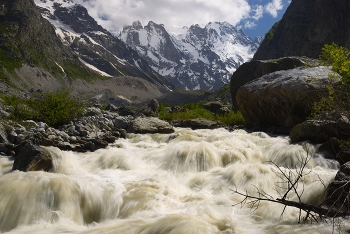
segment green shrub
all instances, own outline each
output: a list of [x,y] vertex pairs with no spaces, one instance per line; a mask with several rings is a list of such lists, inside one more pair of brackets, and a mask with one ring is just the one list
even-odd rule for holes
[[3,96],[2,98],[4,101],[5,105],[9,105],[13,107],[10,118],[16,120],[24,120],[31,119],[37,121],[42,121],[46,123],[51,126],[56,126],[63,123],[76,118],[82,116],[84,108],[84,104],[78,101],[73,99],[68,96],[68,92],[63,91],[59,91],[56,93],[46,93],[41,96],[36,98],[26,99],[21,99],[15,96]]
[[350,85],[350,51],[346,48],[332,43],[331,45],[327,44],[322,48],[322,52],[319,58],[323,63],[325,65],[329,65],[333,67],[331,68],[341,76],[343,81],[345,84]]
[[77,118],[83,114],[84,105],[80,102],[69,97],[68,96],[68,92],[63,91],[59,91],[56,93],[48,93],[44,94],[42,98],[36,101],[41,103],[36,103],[38,107],[38,110],[40,114],[39,118],[46,123],[50,125],[54,125],[61,124],[67,121]]
[[[327,44],[322,48],[322,52],[319,57],[321,64],[331,66],[333,70],[339,74],[342,78],[343,84],[336,87],[330,86],[327,87],[328,91],[323,97],[320,97],[320,100],[314,103],[312,113],[310,117],[313,118],[325,111],[349,111],[350,109],[349,99],[350,95],[349,91],[350,89],[350,52],[347,48],[333,44]],[[330,78],[335,79],[331,75]]]
[[243,117],[240,112],[231,112],[226,114],[220,115],[214,115],[208,110],[203,107],[203,103],[199,102],[200,103],[188,103],[181,106],[180,107],[181,110],[177,112],[169,112],[165,110],[165,107],[170,107],[170,105],[166,103],[161,103],[159,107],[159,114],[160,112],[159,118],[164,120],[171,121],[187,120],[197,118],[204,118],[210,120],[216,121],[223,125],[241,125],[246,123]]

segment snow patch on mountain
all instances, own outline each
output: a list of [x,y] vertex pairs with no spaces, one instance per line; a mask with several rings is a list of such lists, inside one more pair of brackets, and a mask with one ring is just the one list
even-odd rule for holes
[[150,21],[146,26],[142,26],[139,21],[135,21],[131,26],[125,26],[119,36],[119,38],[139,53],[151,66],[156,71],[165,77],[179,88],[191,89],[204,89],[208,90],[212,89],[216,90],[228,83],[233,72],[243,63],[250,60],[261,42],[262,38],[257,38],[254,40],[245,35],[243,31],[233,26],[226,22],[219,22],[209,23],[204,26],[196,25],[181,28],[169,27]]

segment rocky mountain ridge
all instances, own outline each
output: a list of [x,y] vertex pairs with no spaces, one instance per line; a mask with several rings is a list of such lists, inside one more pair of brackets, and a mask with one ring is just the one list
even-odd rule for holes
[[232,73],[243,63],[250,60],[257,49],[262,39],[260,37],[252,39],[245,35],[243,31],[233,26],[226,22],[219,22],[209,23],[205,26],[193,25],[189,28],[185,27],[181,29],[168,28],[161,24],[157,24],[151,21],[144,27],[139,21],[135,21],[131,26],[125,26],[118,37],[139,53],[151,66],[155,70],[164,76],[178,88],[193,90],[197,89],[212,90],[217,90],[229,82]]

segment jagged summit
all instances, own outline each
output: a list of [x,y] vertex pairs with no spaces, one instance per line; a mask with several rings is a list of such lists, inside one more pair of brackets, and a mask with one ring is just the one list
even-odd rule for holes
[[157,71],[175,85],[180,88],[192,90],[197,89],[216,90],[228,83],[233,72],[243,63],[250,60],[261,42],[262,38],[252,39],[246,36],[242,30],[235,27],[226,22],[211,22],[204,26],[196,25],[180,28],[168,27],[161,24],[157,24],[151,21],[147,25],[143,27],[139,21],[135,21],[131,26],[124,27],[122,32],[119,34],[119,38],[134,49]]
[[56,33],[64,44],[68,47],[78,56],[80,61],[86,66],[96,71],[102,75],[107,77],[126,76],[130,76],[141,77],[157,85],[168,87],[173,86],[161,76],[151,69],[145,60],[140,57],[132,48],[126,46],[125,44],[102,27],[90,16],[86,8],[69,0],[34,0],[41,12],[43,17],[45,18],[55,27]]

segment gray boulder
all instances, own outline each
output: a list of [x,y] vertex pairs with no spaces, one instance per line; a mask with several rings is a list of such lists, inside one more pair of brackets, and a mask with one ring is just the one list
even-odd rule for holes
[[43,147],[38,146],[30,144],[28,144],[24,146],[16,157],[13,165],[13,169],[11,170],[30,171],[39,171],[41,170],[46,171],[50,171],[53,165],[52,162],[52,156],[50,152],[51,151],[49,151]]
[[237,104],[236,99],[237,92],[240,87],[252,81],[265,75],[276,71],[293,69],[297,67],[308,65],[309,66],[316,61],[307,58],[295,57],[285,57],[280,59],[268,60],[255,60],[242,64],[233,74],[231,78],[230,85],[230,91],[234,108],[236,109],[238,108]]
[[317,67],[300,67],[288,70],[274,72],[263,76],[243,86],[238,90],[236,99],[240,111],[247,122],[252,124],[267,125],[277,125],[289,128],[306,120],[306,117],[310,115],[313,103],[318,100],[323,95],[328,92],[327,86],[339,84],[341,80],[340,76],[328,67],[322,65]]
[[145,118],[141,117],[138,117],[132,121],[128,127],[127,131],[130,133],[173,133],[174,131],[173,126],[167,122],[154,117],[149,117]]
[[348,137],[350,132],[350,122],[346,114],[335,112],[327,112],[318,116],[312,120],[308,120],[294,126],[290,133],[290,138],[292,143],[308,140],[314,143],[323,143],[333,137],[340,139]]

